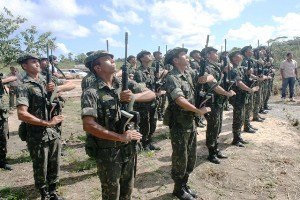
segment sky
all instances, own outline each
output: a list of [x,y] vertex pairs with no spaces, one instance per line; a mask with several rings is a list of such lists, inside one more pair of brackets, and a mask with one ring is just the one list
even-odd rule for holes
[[160,50],[164,53],[167,45],[168,49],[184,45],[190,51],[194,49],[202,50],[205,45],[206,36],[210,34],[209,46],[213,46],[219,50],[224,49],[224,40],[227,39],[227,51],[234,47],[242,47],[248,45],[257,46],[259,41],[260,45],[266,45],[268,40],[281,36],[292,38],[300,35],[300,0],[294,0],[179,0],[0,0],[0,8],[6,7],[15,15],[21,15],[29,20],[21,26],[21,31],[35,24],[40,33],[51,31],[56,38],[57,48],[54,53],[58,55],[62,54],[66,55],[70,52],[76,55],[94,50],[106,50],[106,39],[109,43],[109,51],[114,54],[116,58],[123,58],[125,54],[125,32],[129,32],[128,49],[128,55],[137,55],[141,50],[156,51],[160,45]]

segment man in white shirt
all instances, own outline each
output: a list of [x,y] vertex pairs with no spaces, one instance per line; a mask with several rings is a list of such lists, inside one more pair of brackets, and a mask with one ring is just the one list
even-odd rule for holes
[[290,101],[295,101],[293,97],[294,97],[294,88],[295,80],[298,79],[297,68],[297,63],[294,59],[293,61],[293,55],[290,51],[286,56],[286,60],[282,61],[281,65],[280,66],[280,71],[282,79],[282,100],[285,100],[286,96],[286,89],[288,84],[289,86],[289,93]]

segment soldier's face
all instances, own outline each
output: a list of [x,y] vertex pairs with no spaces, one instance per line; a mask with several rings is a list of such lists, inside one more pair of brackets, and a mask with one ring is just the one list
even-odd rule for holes
[[234,56],[232,60],[233,64],[239,65],[242,61],[243,60],[243,56],[239,54],[235,56]]
[[43,70],[45,70],[47,66],[47,60],[43,60],[41,61],[40,62],[40,68]]
[[209,54],[209,59],[212,61],[217,62],[218,60],[218,55],[216,51],[211,51]]
[[178,57],[174,58],[174,63],[181,67],[185,67],[189,65],[189,61],[187,56],[185,52],[180,52],[182,53],[179,53]]
[[193,58],[199,60],[197,59],[201,59],[201,57],[200,53],[196,52],[195,54],[194,52]]
[[136,58],[131,58],[129,61],[129,62],[131,65],[135,65],[137,63]]
[[253,53],[252,49],[250,49],[246,51],[245,54],[247,57],[251,57],[253,54]]
[[35,74],[39,73],[41,69],[40,70],[40,65],[39,60],[35,59],[29,59],[22,65],[25,71],[30,74]]
[[142,63],[148,63],[152,61],[152,55],[150,54],[145,54],[141,59]]
[[110,56],[109,55],[102,57],[98,58],[98,62],[101,64],[97,65],[101,71],[102,72],[109,73],[107,74],[112,74],[116,72],[116,65],[114,59]]
[[155,53],[155,59],[157,60],[161,60],[162,58],[162,54],[161,53],[157,53],[156,55]]

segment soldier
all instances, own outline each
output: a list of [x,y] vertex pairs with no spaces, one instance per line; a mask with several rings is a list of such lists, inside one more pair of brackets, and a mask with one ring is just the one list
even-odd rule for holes
[[271,95],[273,84],[273,82],[275,74],[275,70],[273,68],[273,63],[274,59],[273,59],[271,54],[270,49],[266,49],[265,58],[265,66],[264,75],[270,77],[268,81],[267,79],[267,85],[265,97],[263,103],[263,109],[266,110],[270,110],[272,109],[268,106],[268,102]]
[[15,81],[10,82],[9,85],[9,106],[10,110],[16,109],[15,108],[15,95],[17,87],[19,86],[21,82],[19,81],[23,78],[22,77],[16,68],[12,66],[11,68],[10,66],[10,73],[6,76],[13,76],[17,77],[17,80]]
[[[240,52],[244,57],[241,65],[244,67],[245,73],[245,82],[244,82],[247,86],[252,88],[252,87],[255,83],[258,77],[256,77],[253,73],[253,69],[255,65],[255,61],[251,58],[253,55],[252,47],[250,46],[246,46],[242,48]],[[253,93],[246,93],[245,96],[245,106],[244,125],[244,131],[248,133],[255,133],[257,130],[257,128],[253,127],[250,123],[250,116],[253,109]],[[261,117],[260,120],[262,120]]]
[[[153,51],[154,61],[152,62],[152,66],[154,73],[156,70],[156,65],[160,66],[159,67],[159,73],[157,74],[155,74],[157,80],[159,81],[163,80],[168,71],[168,70],[164,68],[164,65],[162,61],[163,57],[162,58],[162,53],[159,51],[155,51],[154,53]],[[162,122],[164,114],[166,102],[166,95],[164,94],[165,95],[161,95],[158,99],[157,112],[158,116],[158,120]]]
[[[194,72],[196,74],[198,73],[200,69],[201,53],[200,51],[196,50],[192,50],[189,55],[190,55],[190,67]],[[204,117],[198,116],[196,115],[195,117],[195,121],[197,126],[203,128],[205,127],[204,121]]]
[[135,56],[131,55],[129,57],[128,55],[127,61],[130,65],[129,66],[127,69],[129,77],[129,78],[133,80],[135,72],[137,69],[137,61]]
[[237,146],[240,147],[244,147],[244,144],[246,144],[249,143],[242,139],[241,134],[241,128],[243,124],[243,121],[245,113],[245,103],[246,93],[252,93],[252,94],[257,91],[258,91],[259,87],[257,86],[251,88],[246,85],[245,82],[245,74],[244,67],[240,66],[240,64],[243,59],[243,58],[239,51],[235,51],[231,53],[230,52],[229,57],[230,61],[233,67],[233,69],[229,71],[229,75],[231,78],[235,83],[232,88],[236,93],[237,94],[229,99],[229,100],[233,107],[233,121],[232,125],[233,139],[232,144]]
[[[196,149],[197,133],[194,121],[194,115],[197,114],[202,115],[210,111],[210,108],[204,107],[200,109],[195,107],[194,86],[198,80],[193,80],[190,72],[186,70],[189,63],[189,61],[186,54],[188,50],[187,49],[178,47],[168,51],[165,57],[164,65],[173,65],[173,69],[167,74],[165,86],[167,92],[167,96],[169,104],[166,111],[165,116],[164,123],[169,126],[172,146],[172,168],[171,175],[175,183],[173,193],[177,198],[185,200],[191,200],[197,197],[197,194],[191,190],[187,184],[189,175],[193,170],[196,162]],[[214,80],[212,76],[207,77],[202,77],[201,82],[203,83]]]
[[1,74],[0,77],[0,168],[2,168],[6,170],[12,170],[11,166],[7,164],[6,160],[7,148],[7,140],[9,136],[8,121],[8,107],[4,105],[4,103],[2,100],[2,98],[5,92],[4,84],[18,80],[16,76],[3,77],[3,74]]
[[[152,100],[154,101],[143,103],[136,103],[133,108],[140,113],[140,131],[143,136],[142,141],[143,149],[146,151],[156,150],[160,150],[160,147],[157,147],[153,144],[152,137],[156,129],[157,117],[157,100]],[[137,56],[137,60],[142,64],[136,71],[134,76],[134,80],[138,83],[144,83],[149,90],[155,91],[155,73],[151,65],[152,60],[151,53],[143,50]],[[157,96],[159,96],[163,93],[156,93]]]
[[[213,75],[214,78],[218,80],[218,86],[214,88],[212,92],[213,98],[212,100],[207,102],[207,106],[211,107],[211,112],[205,115],[207,123],[206,138],[206,145],[208,149],[209,153],[208,160],[213,163],[220,164],[220,162],[218,158],[223,159],[228,158],[218,149],[218,145],[217,138],[221,132],[222,124],[224,96],[229,97],[235,95],[235,92],[231,90],[227,92],[223,89],[222,72],[220,68],[217,63],[218,61],[218,57],[217,50],[212,47],[206,47],[201,52],[202,57],[206,58],[207,60],[206,73]],[[203,86],[205,91],[210,91],[211,86],[207,84]]]
[[61,134],[60,123],[64,120],[64,116],[60,114],[52,117],[50,113],[49,103],[46,98],[48,92],[52,92],[55,90],[59,93],[73,89],[75,85],[69,84],[64,84],[57,87],[52,81],[47,84],[45,79],[40,73],[41,71],[38,56],[31,54],[24,54],[18,58],[17,62],[21,65],[26,74],[22,81],[24,83],[17,89],[17,107],[18,117],[22,122],[19,131],[22,130],[20,134],[25,135],[28,149],[33,163],[33,170],[36,189],[40,189],[41,199],[63,199],[56,194],[56,189],[59,178],[61,145]]
[[155,94],[143,86],[139,85],[135,82],[131,82],[129,86],[136,94],[134,94],[129,90],[122,91],[122,84],[116,76],[114,76],[116,69],[116,65],[112,54],[105,51],[97,51],[86,58],[85,64],[90,70],[93,73],[89,79],[85,79],[85,81],[90,81],[94,80],[94,84],[86,83],[83,85],[88,87],[83,89],[81,100],[83,128],[87,133],[86,146],[86,151],[89,156],[96,159],[97,163],[98,173],[101,182],[102,192],[102,199],[105,200],[131,199],[131,195],[134,183],[134,158],[136,153],[134,141],[140,140],[143,136],[135,130],[121,131],[119,126],[121,114],[120,110],[121,102],[130,102],[134,97],[136,102],[143,102],[150,101],[155,98]]

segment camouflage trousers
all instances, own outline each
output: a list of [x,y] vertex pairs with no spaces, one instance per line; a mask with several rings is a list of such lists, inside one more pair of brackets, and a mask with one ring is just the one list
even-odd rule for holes
[[211,108],[211,112],[205,114],[206,121],[207,121],[206,140],[206,145],[209,151],[212,151],[217,150],[218,146],[217,139],[219,135],[221,132],[222,127],[223,111],[223,106],[217,105],[212,105]]
[[[100,159],[97,159],[98,175],[101,183],[102,193],[102,200],[130,200],[134,185],[134,158],[133,156],[124,162],[120,162],[110,161],[104,162]],[[123,160],[120,158],[113,158],[117,160]],[[119,153],[118,156],[122,156]]]
[[160,96],[158,100],[158,104],[157,109],[158,117],[163,117],[165,109],[166,101],[166,95],[161,95],[163,96]]
[[248,126],[250,123],[250,116],[253,110],[253,94],[247,94],[245,101],[245,105],[244,118],[244,126]]
[[36,188],[40,189],[46,187],[46,186],[51,184],[58,183],[59,179],[60,166],[61,144],[61,140],[59,138],[46,142],[42,142],[38,143],[33,141],[28,140],[27,143],[28,148],[33,164],[33,169],[35,184]]
[[142,138],[141,142],[144,144],[151,142],[152,138],[152,136],[154,133],[156,129],[157,119],[157,112],[156,107],[150,106],[146,106],[142,107],[136,107],[135,110],[139,112],[140,116],[140,125],[139,123],[140,131],[141,135],[142,133]]
[[261,106],[263,96],[262,96],[264,88],[263,89],[264,84],[263,83],[259,83],[258,86],[259,86],[259,90],[253,94],[253,118],[258,118],[258,114]]
[[233,117],[232,130],[234,139],[239,139],[241,136],[241,129],[243,124],[243,120],[245,116],[245,102],[241,99],[240,101],[236,101],[233,105]]
[[16,94],[15,89],[10,89],[9,92],[9,108],[14,108],[15,106],[15,96]]
[[171,141],[172,149],[172,166],[171,175],[174,182],[179,182],[183,180],[188,178],[189,175],[193,170],[195,166],[196,160],[196,151],[197,131],[194,129],[187,130],[185,129],[179,129],[175,124],[170,130]]
[[267,80],[266,82],[266,86],[265,97],[263,101],[263,106],[265,109],[268,105],[268,102],[271,95],[273,80],[272,78],[271,80]]
[[1,119],[3,120],[0,120],[0,162],[5,162],[6,158],[7,150],[7,142],[9,131],[8,126],[8,122],[9,121]]

